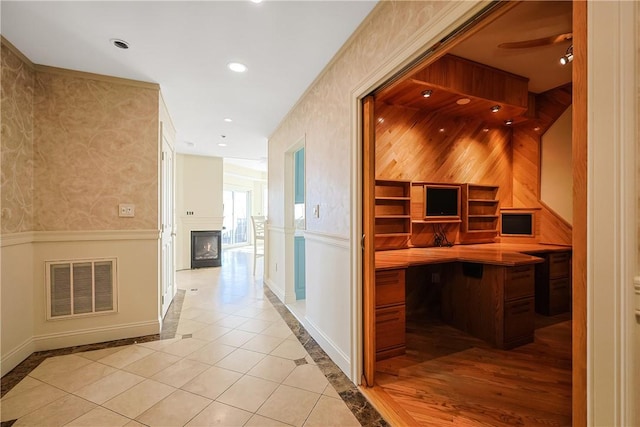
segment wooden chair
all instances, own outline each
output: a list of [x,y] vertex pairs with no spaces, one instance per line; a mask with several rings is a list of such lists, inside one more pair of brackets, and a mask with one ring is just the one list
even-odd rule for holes
[[[253,265],[253,274],[255,277],[256,263],[256,259],[259,257],[264,257],[264,253],[265,233],[265,224],[266,220],[265,216],[251,216],[253,231],[254,256]],[[262,240],[262,253],[258,252],[258,243]]]

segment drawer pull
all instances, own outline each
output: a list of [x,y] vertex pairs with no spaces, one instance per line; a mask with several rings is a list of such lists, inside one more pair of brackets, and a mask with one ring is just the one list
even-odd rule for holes
[[509,314],[515,315],[518,314],[526,313],[530,311],[530,304],[529,302],[525,302],[523,303],[515,304],[510,307]]

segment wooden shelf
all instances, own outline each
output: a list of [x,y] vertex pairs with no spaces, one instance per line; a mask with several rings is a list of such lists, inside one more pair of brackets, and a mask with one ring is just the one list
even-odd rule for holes
[[499,202],[497,195],[499,188],[498,186],[473,184],[464,184],[462,187],[462,225],[461,242],[466,243],[473,243],[492,242],[498,234]]
[[444,219],[424,220],[414,220],[410,221],[413,223],[426,224],[432,224],[453,223],[460,223],[463,221],[459,218],[455,219]]
[[410,193],[411,183],[408,181],[390,180],[375,180],[375,225],[376,249],[384,249],[402,248],[407,247],[408,241],[411,235],[410,198]]

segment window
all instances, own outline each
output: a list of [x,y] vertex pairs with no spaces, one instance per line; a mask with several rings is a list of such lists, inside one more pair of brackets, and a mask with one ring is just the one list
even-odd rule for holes
[[77,260],[71,261],[53,261],[45,262],[46,274],[47,308],[47,319],[50,320],[89,315],[117,312],[116,259]]

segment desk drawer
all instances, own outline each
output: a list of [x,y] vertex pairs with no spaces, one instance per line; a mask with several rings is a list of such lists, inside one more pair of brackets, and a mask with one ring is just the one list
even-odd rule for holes
[[405,345],[405,304],[401,305],[376,309],[376,350],[378,351],[386,349]]
[[376,287],[375,291],[376,295],[376,307],[378,307],[395,304],[405,304],[405,269],[396,269],[394,270],[384,270],[376,271]]
[[534,295],[535,281],[535,272],[534,265],[523,265],[525,266],[509,267],[505,267],[504,297],[505,301],[516,299],[524,297],[529,297]]
[[570,311],[571,295],[571,282],[570,278],[562,278],[560,279],[553,279],[549,281],[549,315],[554,315]]
[[504,312],[504,337],[505,347],[509,347],[508,342],[515,341],[524,338],[526,343],[533,337],[534,329],[534,298],[525,298],[520,300],[512,301],[505,303]]
[[554,278],[569,277],[570,275],[570,267],[571,253],[567,251],[568,252],[552,253],[549,256],[549,278],[554,279]]

